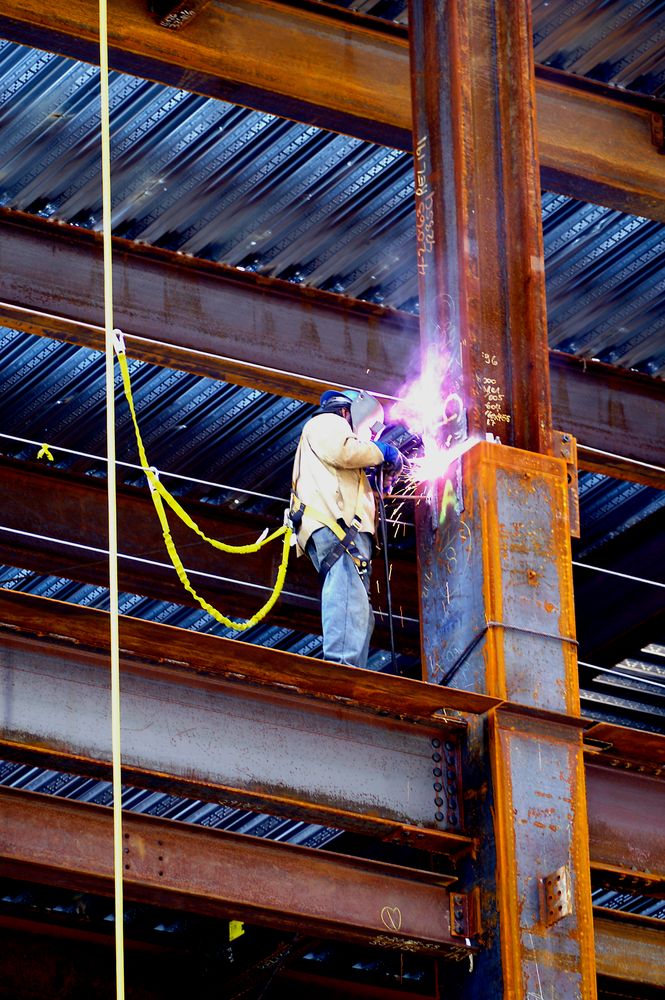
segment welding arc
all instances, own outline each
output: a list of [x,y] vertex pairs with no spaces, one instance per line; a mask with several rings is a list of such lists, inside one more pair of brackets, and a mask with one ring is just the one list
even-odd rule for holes
[[397,668],[391,591],[387,527],[383,486],[383,467],[379,466],[376,477],[379,514],[385,573],[386,593],[386,607],[389,629],[391,660],[393,672],[397,674]]

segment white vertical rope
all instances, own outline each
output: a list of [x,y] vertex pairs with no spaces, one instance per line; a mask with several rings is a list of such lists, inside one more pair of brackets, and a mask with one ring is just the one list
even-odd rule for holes
[[102,193],[103,268],[104,296],[107,469],[110,629],[113,821],[116,977],[116,1000],[124,1000],[124,916],[123,883],[121,751],[118,570],[117,520],[116,503],[115,402],[113,324],[111,182],[108,45],[106,0],[99,0],[100,44],[100,62]]

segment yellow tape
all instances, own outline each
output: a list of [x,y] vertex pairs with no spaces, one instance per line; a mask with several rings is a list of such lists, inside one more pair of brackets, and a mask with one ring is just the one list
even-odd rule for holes
[[244,934],[244,923],[240,921],[234,920],[229,921],[229,942],[232,942],[236,939]]
[[[116,347],[123,386],[134,428],[141,465],[151,488],[151,495],[160,523],[167,551],[179,578],[184,587],[215,620],[227,627],[239,631],[248,630],[265,618],[277,601],[282,591],[287,569],[291,545],[292,529],[286,524],[257,542],[234,546],[209,537],[203,532],[180,504],[164,486],[149,465],[142,439],[134,404],[129,370],[125,353]],[[164,507],[164,502],[193,531],[203,540],[217,549],[232,554],[248,554],[256,552],[272,541],[283,536],[283,548],[281,560],[272,594],[262,607],[246,622],[236,622],[225,616],[196,592],[190,582],[173,540]]]

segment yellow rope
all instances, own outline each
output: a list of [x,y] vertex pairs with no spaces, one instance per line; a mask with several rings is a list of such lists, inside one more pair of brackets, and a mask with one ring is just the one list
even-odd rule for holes
[[43,443],[37,455],[37,461],[45,457],[50,461],[54,461],[53,456],[47,444]]
[[117,546],[114,360],[113,324],[111,181],[107,13],[106,0],[99,0],[100,44],[100,56],[102,196],[105,347],[108,519],[111,680],[112,779],[113,797],[113,839],[115,919],[116,985],[116,1000],[124,1000],[125,992],[124,957],[124,928],[122,836],[121,735],[120,694],[119,629]]
[[[150,485],[151,495],[160,523],[167,551],[181,583],[207,613],[224,626],[239,631],[244,631],[251,628],[266,617],[277,601],[282,591],[288,566],[292,534],[290,526],[284,525],[258,541],[243,545],[230,545],[207,536],[173,496],[161,483],[157,474],[149,465],[139,426],[134,403],[129,370],[121,334],[117,330],[115,344],[125,394],[133,424],[141,465]],[[235,554],[253,554],[277,538],[283,537],[282,557],[273,590],[268,600],[251,618],[243,622],[237,622],[227,617],[203,598],[194,590],[175,546],[167,519],[164,503],[193,531],[203,540],[220,551]]]

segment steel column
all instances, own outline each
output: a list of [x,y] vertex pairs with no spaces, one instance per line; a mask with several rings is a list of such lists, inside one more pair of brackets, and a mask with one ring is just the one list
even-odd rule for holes
[[[424,666],[427,678],[518,702],[514,711],[494,710],[486,722],[470,724],[466,765],[467,817],[481,844],[477,857],[467,861],[463,884],[479,886],[485,950],[477,957],[472,973],[458,976],[459,997],[476,999],[491,994],[513,1000],[552,996],[560,1000],[592,1000],[596,990],[581,730],[569,722],[579,711],[576,665],[566,466],[551,457],[551,418],[539,188],[537,168],[530,4],[525,0],[503,5],[484,0],[411,0],[410,15],[422,349],[430,366],[439,368],[442,416],[453,393],[466,405],[466,419],[452,428],[457,439],[470,435],[481,441],[434,488],[429,511],[421,504],[418,512]],[[548,899],[548,877],[568,883],[569,909]],[[567,713],[567,725],[533,717],[533,709]],[[488,433],[502,444],[485,443]]]
[[[465,940],[451,932],[450,897],[447,888],[451,877],[289,845],[125,812],[123,819],[125,889],[128,898],[223,917],[233,917],[288,930],[298,930],[392,948],[433,953],[466,952]],[[112,892],[112,817],[108,808],[5,788],[0,790],[0,871],[3,875],[45,881],[85,891]]]
[[417,239],[422,351],[428,364],[440,367],[442,402],[449,393],[460,393],[467,408],[468,433],[484,436],[489,431],[506,444],[541,452],[549,451],[551,419],[548,372],[540,196],[535,139],[535,102],[529,5],[523,0],[509,4],[493,4],[486,0],[411,0],[410,17]]

